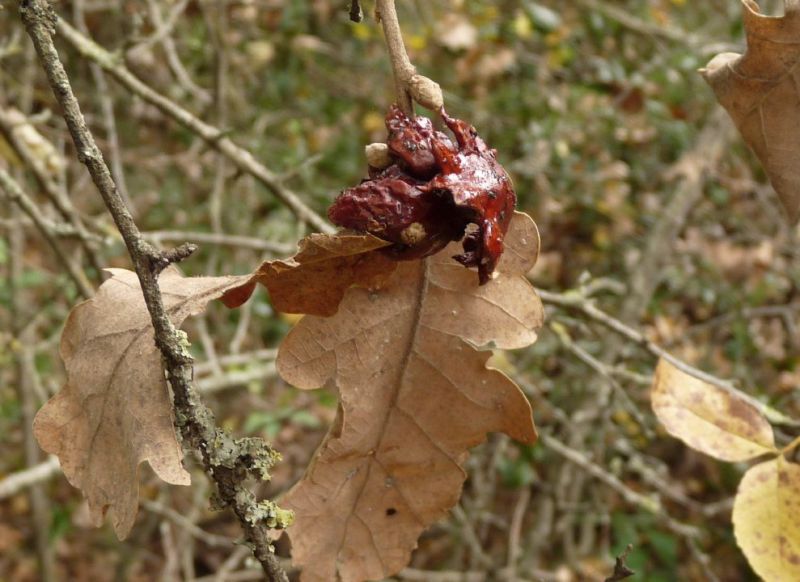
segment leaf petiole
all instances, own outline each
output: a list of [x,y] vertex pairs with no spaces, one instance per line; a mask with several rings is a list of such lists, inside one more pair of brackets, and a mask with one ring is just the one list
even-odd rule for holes
[[785,456],[799,446],[800,446],[800,436],[799,436],[786,446],[780,450],[781,456]]

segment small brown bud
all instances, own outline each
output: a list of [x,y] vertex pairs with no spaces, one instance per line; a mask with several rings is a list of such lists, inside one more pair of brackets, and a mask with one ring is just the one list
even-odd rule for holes
[[442,91],[438,83],[423,75],[415,74],[410,79],[408,83],[408,87],[412,97],[418,103],[429,110],[438,111],[443,105],[443,96]]

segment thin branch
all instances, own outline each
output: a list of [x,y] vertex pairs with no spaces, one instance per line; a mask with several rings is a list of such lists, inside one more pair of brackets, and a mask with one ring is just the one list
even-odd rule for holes
[[186,531],[192,536],[210,547],[224,547],[229,548],[235,544],[235,540],[227,537],[214,534],[207,532],[185,517],[171,508],[156,502],[144,499],[140,502],[144,508],[151,512],[162,516],[170,520],[176,525]]
[[79,293],[83,298],[88,299],[94,295],[93,287],[84,274],[66,254],[58,239],[58,235],[54,233],[49,222],[44,218],[36,205],[20,186],[4,169],[0,167],[0,190],[28,216],[40,232],[52,249],[58,260],[62,263],[68,274],[75,284]]
[[589,459],[581,452],[569,447],[554,437],[544,434],[539,441],[544,445],[576,465],[593,477],[599,480],[621,495],[626,502],[642,509],[654,515],[672,532],[687,538],[693,538],[699,536],[699,530],[693,526],[679,522],[666,513],[658,500],[653,498],[647,497],[629,488],[615,476],[605,470],[600,466]]
[[304,203],[297,195],[281,183],[277,176],[254,158],[251,153],[237,145],[226,136],[224,131],[204,122],[182,107],[154,90],[132,74],[116,56],[103,48],[58,17],[54,16],[53,23],[56,32],[82,56],[90,61],[98,64],[108,74],[127,89],[158,109],[165,115],[197,134],[211,146],[225,155],[239,170],[256,178],[294,213],[297,218],[323,233],[332,233],[336,230],[325,220]]
[[36,484],[47,480],[61,473],[60,465],[57,457],[51,456],[48,460],[34,466],[11,474],[0,480],[0,500],[10,497],[27,488]]
[[[57,18],[51,6],[44,0],[23,0],[20,5],[20,14],[56,98],[60,105],[80,161],[85,164],[124,240],[141,285],[143,295],[154,329],[155,343],[161,352],[166,375],[172,387],[178,427],[184,443],[201,453],[205,470],[215,480],[219,499],[223,505],[232,508],[239,520],[246,538],[269,580],[289,582],[273,551],[264,518],[265,508],[244,485],[248,478],[264,476],[263,467],[274,463],[275,453],[265,444],[249,439],[235,440],[216,427],[214,415],[201,401],[192,383],[193,361],[187,350],[185,334],[174,327],[165,310],[157,280],[158,274],[171,263],[187,257],[195,248],[188,244],[168,252],[160,252],[144,241],[128,209],[117,190],[108,167],[85,121],[53,42]],[[224,463],[219,457],[217,444],[220,440],[235,451],[233,455],[227,455]]]
[[53,177],[53,172],[47,169],[41,159],[41,154],[37,155],[26,141],[20,137],[20,130],[31,121],[17,110],[0,108],[0,131],[13,149],[33,175],[43,192],[48,198],[65,221],[72,225],[78,235],[91,264],[99,274],[101,267],[100,259],[94,247],[91,243],[92,235],[87,231],[71,201],[62,188]]
[[376,13],[382,25],[393,72],[398,103],[401,109],[408,115],[413,115],[413,103],[410,91],[409,84],[416,71],[407,54],[400,27],[395,5],[395,0],[376,0]]
[[142,233],[143,238],[150,240],[157,244],[167,241],[189,240],[199,243],[238,247],[282,255],[287,255],[296,252],[296,245],[273,242],[259,238],[219,233],[190,232],[185,231],[150,231]]
[[787,418],[736,387],[729,381],[722,379],[697,368],[676,357],[659,345],[645,337],[642,333],[610,315],[597,307],[592,299],[580,293],[573,291],[562,293],[555,293],[537,289],[537,292],[544,303],[580,312],[644,349],[655,356],[664,359],[682,371],[699,379],[714,385],[746,401],[760,411],[773,423],[780,424],[799,425],[798,421]]
[[[89,68],[96,87],[105,129],[111,163],[112,174],[121,196],[130,209],[134,208],[129,196],[122,159],[122,154],[120,148],[113,103],[107,82],[101,68],[96,63],[90,63]],[[85,34],[89,33],[84,14],[84,0],[74,0],[73,5],[73,17],[79,30]]]

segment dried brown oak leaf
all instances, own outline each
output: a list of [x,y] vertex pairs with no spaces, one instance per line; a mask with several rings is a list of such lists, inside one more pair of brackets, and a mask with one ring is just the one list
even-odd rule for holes
[[457,242],[425,260],[402,262],[385,285],[377,291],[351,287],[333,318],[304,317],[281,344],[276,366],[285,380],[301,389],[313,389],[325,385],[338,388],[340,403],[337,418],[302,480],[282,499],[282,506],[295,510],[296,520],[289,532],[294,562],[303,568],[302,581],[349,582],[388,577],[407,565],[420,533],[456,504],[466,475],[463,466],[469,448],[480,443],[489,431],[503,431],[521,442],[532,443],[537,439],[530,406],[520,389],[501,372],[485,367],[491,352],[475,349],[492,343],[499,348],[519,348],[532,344],[544,317],[541,302],[525,276],[535,262],[540,241],[535,224],[527,215],[517,213],[512,223],[497,277],[480,287],[473,273],[452,260]]
[[237,307],[246,301],[253,292],[256,283],[260,283],[268,289],[272,303],[276,310],[285,313],[303,313],[330,317],[335,313],[347,289],[355,284],[367,287],[377,286],[394,270],[396,262],[383,253],[377,251],[392,244],[371,235],[355,235],[347,234],[333,235],[311,234],[299,243],[297,254],[292,259],[265,261],[255,272],[248,282],[229,294],[225,302],[230,307]]
[[[138,465],[147,460],[160,478],[170,483],[188,485],[190,476],[181,465],[182,454],[172,424],[172,407],[162,369],[160,354],[154,344],[151,322],[136,275],[130,271],[109,268],[112,277],[101,286],[96,296],[72,309],[62,336],[61,353],[68,374],[65,386],[41,408],[34,422],[35,435],[43,449],[58,456],[67,480],[85,493],[94,523],[100,525],[105,514],[110,514],[116,534],[123,539],[133,526],[138,506]],[[372,285],[394,269],[395,262],[375,251],[389,244],[370,235],[312,235],[300,242],[298,254],[293,259],[264,262],[254,274],[244,276],[185,278],[174,267],[163,272],[158,280],[166,309],[177,327],[189,316],[202,312],[209,301],[219,298],[230,307],[239,306],[250,297],[257,281],[268,287],[277,310],[332,315],[345,291],[352,284]]]
[[[108,269],[113,277],[101,285],[95,297],[78,305],[69,315],[61,338],[60,353],[66,369],[67,381],[60,391],[48,401],[34,419],[34,433],[42,449],[58,456],[64,473],[71,484],[82,490],[88,502],[92,520],[98,527],[108,512],[119,539],[125,538],[133,526],[138,506],[138,472],[140,463],[147,461],[159,477],[170,484],[188,485],[191,479],[182,465],[182,452],[173,427],[172,408],[159,353],[154,343],[152,326],[136,273],[121,269]],[[178,326],[189,316],[203,312],[207,303],[242,283],[247,277],[184,278],[175,268],[168,268],[158,278],[165,306],[173,323]]]
[[714,91],[718,100],[727,110],[745,140],[758,157],[793,223],[800,217],[800,1],[785,0],[785,16],[771,17],[761,14],[758,3],[753,0],[743,0],[744,24],[748,46],[744,54],[724,53],[713,58],[701,72]]

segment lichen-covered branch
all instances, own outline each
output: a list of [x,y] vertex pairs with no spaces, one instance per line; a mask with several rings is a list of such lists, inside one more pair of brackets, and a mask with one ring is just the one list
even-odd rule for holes
[[174,394],[176,424],[185,445],[197,450],[201,455],[205,469],[217,485],[218,505],[231,508],[239,519],[246,539],[270,580],[288,582],[288,578],[275,557],[268,536],[269,527],[285,527],[291,518],[270,502],[257,502],[254,495],[243,484],[250,478],[265,478],[279,455],[264,443],[255,439],[234,439],[216,427],[213,413],[202,403],[192,383],[192,363],[185,334],[174,327],[165,310],[157,280],[160,272],[170,264],[187,258],[195,249],[194,245],[184,245],[166,252],[159,251],[144,241],[112,178],[111,173],[85,121],[53,42],[57,18],[51,6],[44,0],[22,0],[20,7],[21,16],[62,112],[80,160],[87,168],[122,236],[140,281],[145,302],[153,324],[156,344],[162,354],[164,367]]

